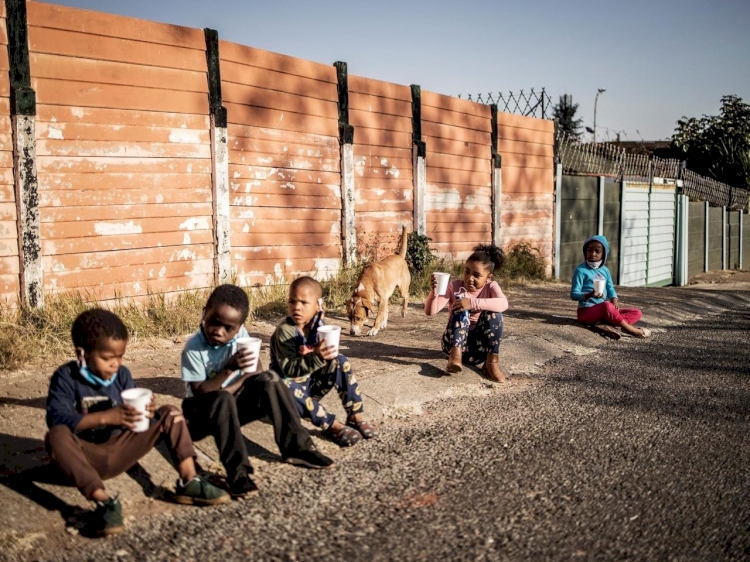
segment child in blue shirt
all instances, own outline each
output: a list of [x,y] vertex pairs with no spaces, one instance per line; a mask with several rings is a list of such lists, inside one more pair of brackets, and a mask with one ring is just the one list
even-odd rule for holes
[[256,358],[253,352],[237,349],[236,338],[248,336],[244,323],[249,313],[249,302],[244,289],[226,283],[218,287],[211,293],[205,306],[199,330],[188,340],[182,352],[181,363],[182,380],[186,382],[186,397],[182,405],[193,440],[199,440],[211,435],[215,440],[221,461],[227,472],[227,480],[232,496],[241,497],[257,489],[250,476],[254,470],[249,462],[242,426],[252,421],[268,416],[273,423],[275,439],[284,462],[308,468],[327,468],[334,462],[315,448],[309,433],[304,427],[290,393],[278,374],[271,370],[261,372],[260,360],[256,372],[241,374],[241,369],[250,366]]
[[96,502],[97,507],[93,514],[91,531],[100,536],[121,532],[124,528],[120,500],[111,497],[102,482],[126,471],[134,465],[161,440],[165,441],[180,474],[174,498],[179,504],[212,505],[227,502],[231,496],[197,475],[194,462],[195,452],[182,412],[174,406],[163,406],[156,409],[152,399],[147,416],[153,419],[146,431],[136,433],[131,429],[143,417],[136,409],[122,404],[121,392],[136,386],[129,371],[122,363],[128,339],[127,329],[117,315],[104,309],[91,309],[80,314],[72,325],[72,337],[76,352],[76,360],[60,366],[52,376],[46,407],[46,421],[49,428],[45,441],[51,457],[65,475],[76,485],[86,498]]
[[[584,262],[577,267],[573,275],[570,295],[571,299],[579,302],[577,312],[578,321],[583,324],[594,325],[602,323],[606,326],[618,326],[624,332],[639,338],[647,338],[652,334],[648,328],[637,328],[633,326],[642,316],[642,312],[638,309],[621,307],[608,268],[604,265],[609,252],[609,246],[605,236],[595,235],[586,240],[583,246]],[[604,281],[604,291],[599,293],[595,292],[594,279],[600,279]]]

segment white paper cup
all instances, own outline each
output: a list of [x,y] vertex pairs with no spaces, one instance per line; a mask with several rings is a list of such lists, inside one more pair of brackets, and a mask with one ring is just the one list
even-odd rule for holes
[[447,290],[450,279],[450,274],[441,272],[436,272],[432,274],[437,279],[436,295],[440,296],[444,295]]
[[257,369],[260,354],[262,339],[255,337],[244,337],[236,339],[238,352],[240,350],[248,349],[255,353],[255,358],[252,364],[248,367],[246,367],[241,370],[242,374],[254,373]]
[[147,407],[151,400],[153,394],[151,390],[144,388],[133,388],[122,391],[121,396],[123,404],[134,408],[144,415],[141,420],[137,422],[132,429],[133,432],[143,432],[147,430],[150,424],[150,418],[147,417]]
[[594,288],[594,292],[597,294],[603,294],[605,289],[605,279],[595,279],[593,282]]
[[334,325],[326,325],[318,327],[317,333],[318,341],[325,340],[325,347],[335,347],[337,354],[340,340],[341,328],[342,327]]

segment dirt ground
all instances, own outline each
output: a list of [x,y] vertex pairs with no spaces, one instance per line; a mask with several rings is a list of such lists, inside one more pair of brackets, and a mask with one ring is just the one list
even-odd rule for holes
[[726,271],[720,271],[700,273],[691,279],[688,286],[693,286],[705,289],[728,290],[750,290],[750,271],[742,271],[728,270]]
[[[435,399],[469,395],[479,396],[497,392],[524,392],[543,382],[539,375],[546,362],[564,354],[586,355],[605,345],[638,345],[628,337],[614,343],[573,323],[576,305],[568,298],[569,284],[547,283],[528,286],[503,288],[511,302],[505,320],[501,359],[502,368],[510,375],[508,384],[497,385],[484,380],[474,371],[466,368],[461,375],[447,376],[442,370],[445,361],[438,347],[446,319],[445,313],[429,318],[422,313],[421,303],[413,303],[406,318],[401,318],[397,307],[392,305],[389,326],[374,338],[342,336],[342,352],[350,357],[363,387],[369,416],[382,424],[398,424],[418,415]],[[49,379],[56,366],[70,358],[63,358],[40,367],[0,373],[0,485],[0,560],[31,559],[37,549],[73,548],[82,539],[78,534],[84,512],[90,507],[75,489],[63,485],[50,473],[42,441],[45,433],[44,408]],[[725,311],[737,306],[750,306],[750,272],[720,272],[700,275],[694,285],[682,288],[617,288],[623,305],[639,306],[644,312],[644,324],[657,333],[685,320]],[[153,389],[159,402],[179,405],[185,391],[179,375],[180,353],[188,334],[176,338],[133,342],[128,348],[125,360],[139,385]],[[172,489],[176,473],[157,451],[150,453],[131,474],[113,479],[111,486],[121,494],[125,511],[133,521],[157,512],[168,512],[186,508],[160,500]],[[271,478],[280,467],[278,454],[268,425],[256,421],[245,428],[258,479]],[[196,444],[202,468],[221,474],[214,443],[205,439]],[[268,343],[276,322],[263,321],[250,324],[247,330],[263,338],[263,364],[268,365]],[[321,449],[339,462],[346,462],[349,453],[320,438],[315,438]],[[343,311],[329,311],[329,321],[348,328]],[[340,407],[331,399],[325,404],[340,413]]]

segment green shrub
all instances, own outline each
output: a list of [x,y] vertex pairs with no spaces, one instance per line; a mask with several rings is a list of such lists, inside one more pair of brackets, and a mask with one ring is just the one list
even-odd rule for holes
[[496,276],[513,280],[542,280],[546,279],[546,270],[544,261],[537,248],[533,248],[530,244],[523,242],[513,246],[506,252],[504,264]]
[[429,268],[436,259],[429,245],[431,238],[414,232],[408,234],[406,261],[411,273],[422,272]]

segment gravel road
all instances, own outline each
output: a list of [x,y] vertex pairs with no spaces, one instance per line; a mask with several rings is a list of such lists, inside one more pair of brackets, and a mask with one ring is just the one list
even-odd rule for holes
[[380,441],[364,443],[346,452],[333,470],[306,471],[282,465],[263,473],[257,496],[210,510],[190,508],[131,522],[125,535],[80,546],[53,559],[66,561],[101,560],[187,561],[192,560],[328,560],[747,560],[750,556],[750,311],[745,308],[710,319],[676,326],[648,341],[624,340],[586,356],[570,356],[548,363],[541,376],[542,384],[524,392],[440,401],[425,409],[425,414],[383,427]]

